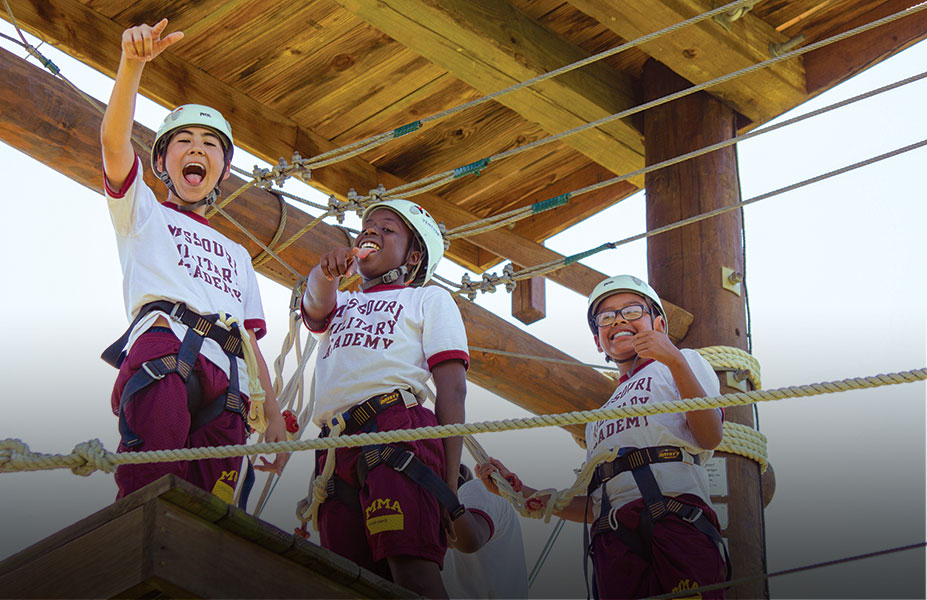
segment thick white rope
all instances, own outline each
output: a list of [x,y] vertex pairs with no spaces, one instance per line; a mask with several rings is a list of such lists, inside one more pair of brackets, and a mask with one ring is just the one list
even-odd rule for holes
[[715,397],[684,399],[669,403],[659,403],[491,421],[447,425],[304,440],[254,444],[138,452],[112,453],[104,450],[98,440],[80,443],[69,455],[33,454],[21,440],[9,439],[0,442],[0,472],[29,471],[69,468],[77,474],[88,474],[96,469],[112,472],[120,464],[136,464],[276,453],[391,443],[424,439],[453,437],[460,435],[578,424],[594,421],[732,406],[739,406],[796,397],[803,397],[927,380],[927,367],[913,370],[773,389],[731,393]]

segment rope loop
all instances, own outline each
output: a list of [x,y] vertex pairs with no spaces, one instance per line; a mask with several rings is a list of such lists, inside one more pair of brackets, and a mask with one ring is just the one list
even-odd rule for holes
[[736,347],[718,345],[696,349],[715,370],[733,371],[735,379],[741,381],[748,378],[754,389],[762,388],[760,376],[761,370],[759,361],[749,353]]

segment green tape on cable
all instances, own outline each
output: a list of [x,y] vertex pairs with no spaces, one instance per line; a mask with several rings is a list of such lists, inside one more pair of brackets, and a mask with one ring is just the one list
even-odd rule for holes
[[417,130],[421,128],[423,122],[419,121],[413,122],[395,129],[394,129],[393,133],[393,137],[397,138]]
[[536,214],[560,206],[567,204],[571,196],[570,192],[536,203],[532,205],[532,212]]
[[458,178],[472,173],[477,174],[490,163],[488,157],[467,165],[453,169],[454,178]]

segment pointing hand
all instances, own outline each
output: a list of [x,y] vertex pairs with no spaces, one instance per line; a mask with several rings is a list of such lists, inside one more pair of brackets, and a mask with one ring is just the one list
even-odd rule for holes
[[161,39],[161,35],[167,26],[168,20],[164,18],[153,27],[145,24],[127,29],[123,32],[122,41],[122,50],[125,58],[150,62],[169,46],[182,39],[183,35],[181,31],[174,32]]

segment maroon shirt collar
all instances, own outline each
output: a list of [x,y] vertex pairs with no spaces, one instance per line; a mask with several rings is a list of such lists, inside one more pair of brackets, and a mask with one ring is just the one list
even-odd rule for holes
[[397,290],[404,289],[409,286],[402,285],[392,284],[378,284],[368,289],[363,291],[363,293],[369,293],[382,291]]
[[187,216],[206,226],[210,226],[209,220],[206,218],[196,213],[189,211],[182,210],[176,203],[165,201],[162,205],[175,211],[179,213]]

